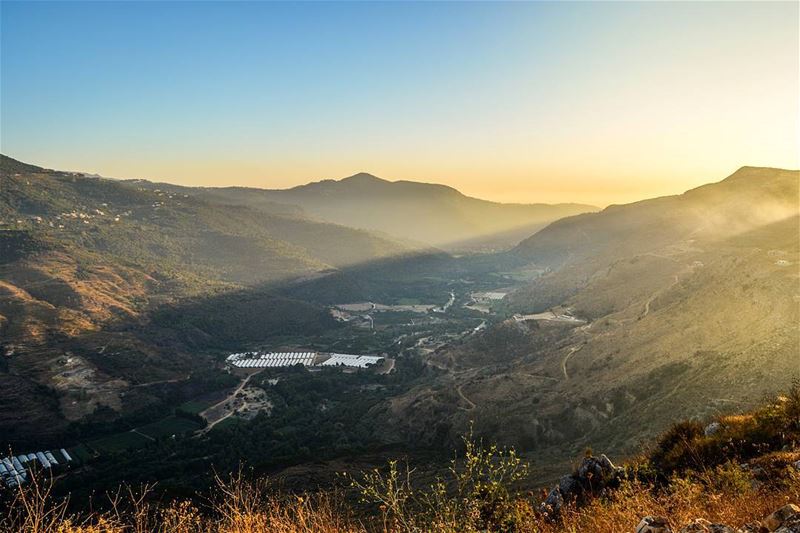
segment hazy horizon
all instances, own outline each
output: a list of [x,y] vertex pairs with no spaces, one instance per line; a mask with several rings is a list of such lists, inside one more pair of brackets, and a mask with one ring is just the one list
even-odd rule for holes
[[798,3],[512,3],[508,4],[60,3],[2,3],[2,153],[49,168],[72,169],[119,178],[142,178],[185,185],[286,188],[321,179],[338,179],[363,170],[386,179],[443,183],[480,199],[519,203],[579,202],[602,206],[673,194],[725,177],[744,165],[798,169]]
[[[205,187],[211,188],[240,187],[267,190],[285,190],[322,181],[340,181],[361,174],[366,174],[391,183],[406,181],[434,185],[446,185],[469,197],[505,204],[534,204],[539,203],[560,204],[581,204],[592,205],[601,209],[613,205],[626,204],[659,197],[680,195],[695,187],[691,187],[650,197],[635,198],[618,202],[600,203],[580,202],[576,201],[552,202],[500,200],[469,194],[453,185],[422,179],[396,179],[365,170],[355,171],[343,176],[321,177],[316,177],[284,187],[272,187],[255,184],[222,183],[216,184],[200,184],[184,183],[170,178],[158,179],[142,176],[135,176],[125,177],[104,175],[87,169],[73,168],[66,169],[57,167],[52,170],[83,173],[89,175],[94,175],[113,180],[124,180],[139,179],[157,183],[161,183],[173,185]],[[743,164],[720,176],[714,177],[709,176],[706,180],[699,183],[698,187],[721,181],[743,168],[779,168],[777,167],[761,167]],[[24,163],[40,166],[34,161],[20,161]],[[780,170],[800,170],[795,168]],[[14,159],[13,155],[3,154]]]

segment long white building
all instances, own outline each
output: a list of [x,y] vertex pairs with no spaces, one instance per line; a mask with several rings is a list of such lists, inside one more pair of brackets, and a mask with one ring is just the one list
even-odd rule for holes
[[252,368],[287,367],[299,364],[310,367],[317,366],[332,367],[341,366],[355,368],[366,368],[379,362],[384,358],[376,356],[330,353],[306,352],[270,352],[266,353],[256,352],[243,352],[229,355],[225,360],[232,366],[238,368]]

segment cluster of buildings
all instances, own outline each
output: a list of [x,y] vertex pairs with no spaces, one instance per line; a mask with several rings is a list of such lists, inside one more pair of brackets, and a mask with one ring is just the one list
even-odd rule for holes
[[244,352],[229,355],[226,360],[232,367],[242,368],[290,367],[299,364],[309,367],[333,367],[340,366],[354,368],[365,368],[380,363],[384,358],[376,356],[330,353],[308,352],[271,352],[267,353],[255,352]]
[[34,468],[41,468],[49,470],[59,466],[73,461],[73,459],[67,451],[63,448],[57,451],[41,451],[33,453],[7,457],[0,459],[0,481],[10,488],[14,488],[26,483],[29,479],[29,472]]
[[227,360],[232,366],[240,368],[256,368],[293,366],[299,364],[306,366],[313,366],[317,355],[315,352],[302,352],[298,353],[286,352],[259,353],[255,352],[246,352],[229,355]]

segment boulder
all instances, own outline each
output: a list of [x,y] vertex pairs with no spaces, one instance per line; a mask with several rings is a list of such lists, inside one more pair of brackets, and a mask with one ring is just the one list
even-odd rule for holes
[[713,435],[717,433],[722,429],[722,425],[718,422],[712,422],[706,426],[704,430],[704,434],[705,436],[709,436]]
[[604,481],[611,479],[621,473],[624,470],[615,466],[606,455],[602,454],[598,457],[588,457],[584,458],[576,473],[576,477],[583,480],[591,481],[595,483],[599,480]]
[[[794,523],[800,526],[800,507],[794,504],[787,504],[774,512],[762,521],[762,523],[770,532],[774,532],[783,526],[789,527],[793,527]],[[781,533],[784,533],[792,530],[787,530]]]
[[547,497],[540,507],[540,511],[552,517],[558,514],[565,501],[580,501],[586,494],[595,494],[617,483],[624,472],[623,468],[616,467],[605,454],[598,457],[586,457],[573,475],[566,475],[561,477],[558,484],[549,492]]
[[568,500],[577,495],[581,491],[581,487],[578,481],[573,475],[567,475],[560,478],[558,485],[558,489],[563,497]]
[[779,528],[775,530],[775,533],[800,533],[800,514],[795,514],[787,519]]
[[636,527],[635,533],[671,533],[671,529],[669,527],[667,519],[663,517],[653,516],[645,516]]

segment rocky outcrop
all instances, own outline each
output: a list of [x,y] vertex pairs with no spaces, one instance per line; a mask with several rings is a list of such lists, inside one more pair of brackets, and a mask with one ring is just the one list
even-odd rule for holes
[[[728,525],[716,523],[700,518],[696,518],[678,530],[678,533],[800,533],[800,506],[793,504],[788,504],[774,512],[759,522],[745,525],[740,528],[734,528]],[[635,533],[672,533],[673,530],[669,527],[669,520],[663,517],[653,516],[645,516],[635,528]]]
[[552,488],[547,497],[540,507],[540,511],[552,517],[558,515],[564,503],[585,499],[586,496],[599,494],[607,488],[617,486],[625,470],[615,466],[606,455],[602,454],[598,457],[590,456],[583,459],[581,464],[572,475],[563,476],[556,486]]
[[800,507],[794,504],[788,504],[774,512],[762,521],[762,525],[770,532],[789,533],[800,533]]

